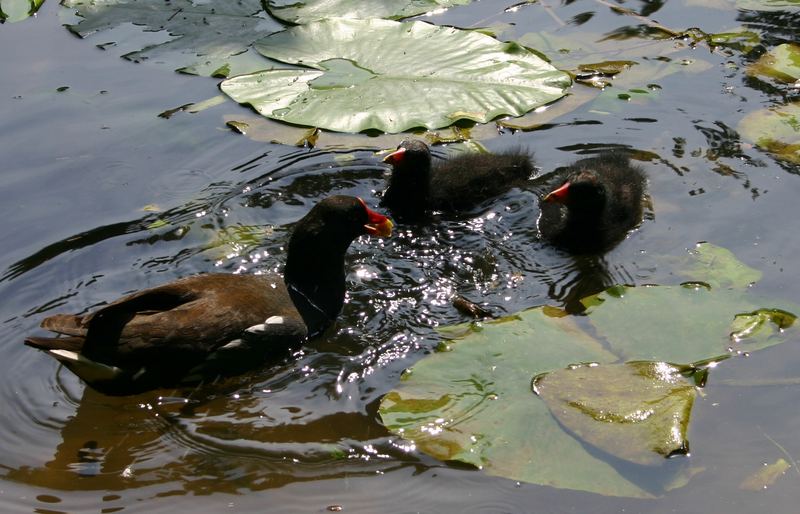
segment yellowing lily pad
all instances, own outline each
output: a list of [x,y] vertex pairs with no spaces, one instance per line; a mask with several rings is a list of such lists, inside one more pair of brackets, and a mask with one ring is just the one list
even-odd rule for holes
[[738,128],[743,137],[751,141],[764,150],[772,154],[778,159],[800,164],[800,101],[788,104],[751,112],[740,121]]
[[749,66],[747,70],[748,75],[753,75],[766,76],[777,80],[781,82],[790,83],[797,81],[800,77],[800,45],[793,43],[786,43],[777,46],[760,57],[759,60]]
[[0,0],[0,23],[20,21],[25,19],[35,14],[44,2],[44,0]]

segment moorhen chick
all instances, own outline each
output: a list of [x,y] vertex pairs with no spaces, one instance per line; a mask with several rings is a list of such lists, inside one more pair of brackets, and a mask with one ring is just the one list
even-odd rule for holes
[[524,185],[534,172],[531,154],[516,150],[499,153],[467,153],[454,156],[440,163],[433,164],[429,147],[421,140],[406,140],[401,143],[395,151],[385,157],[383,161],[392,165],[392,172],[380,203],[389,208],[394,216],[399,219],[415,221],[432,211],[455,213],[471,209],[488,199],[501,194],[516,186]]
[[258,362],[271,352],[287,349],[320,332],[333,322],[343,306],[345,294],[345,253],[353,240],[363,234],[385,237],[391,235],[392,223],[388,218],[369,209],[361,199],[347,196],[331,196],[317,203],[293,228],[288,247],[284,276],[272,275],[200,274],[128,295],[87,315],[53,315],[43,320],[41,327],[65,337],[27,337],[25,344],[44,350],[97,390],[111,394],[127,394],[194,381],[210,376],[208,371],[224,375],[224,364]]
[[646,179],[643,169],[631,164],[627,156],[618,152],[607,152],[595,157],[580,160],[556,172],[560,186],[543,197],[538,225],[540,234],[555,245],[575,254],[592,253],[607,250],[625,238],[628,232],[640,223],[642,218]]

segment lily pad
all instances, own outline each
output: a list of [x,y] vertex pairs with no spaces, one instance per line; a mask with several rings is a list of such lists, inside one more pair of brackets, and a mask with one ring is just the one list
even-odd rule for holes
[[786,43],[777,46],[759,58],[759,60],[749,66],[747,70],[748,75],[753,75],[766,76],[777,80],[781,82],[792,83],[800,79],[800,45],[793,43]]
[[[656,368],[664,362],[693,362],[726,358],[732,342],[730,335],[736,315],[774,306],[763,307],[745,291],[674,286],[655,287],[617,287],[584,300],[589,307],[585,316],[564,316],[558,308],[536,308],[496,321],[446,328],[446,350],[420,360],[381,402],[380,414],[388,429],[414,443],[417,449],[442,460],[455,460],[475,465],[488,473],[522,481],[617,496],[652,497],[685,482],[692,471],[671,460],[646,472],[635,462],[657,462],[642,456],[654,450],[649,442],[632,454],[616,455],[615,446],[600,440],[627,438],[620,427],[609,429],[620,433],[587,436],[581,428],[582,441],[566,430],[551,414],[545,402],[531,396],[529,385],[531,377],[579,363],[592,362],[605,365],[645,359],[653,362],[636,366]],[[740,343],[752,350],[785,341],[790,332],[786,330],[754,332]],[[688,404],[688,390],[676,385],[677,409]],[[635,400],[615,407],[619,413],[631,412]],[[601,400],[592,404],[595,411],[605,408]],[[602,366],[611,375],[621,372]],[[635,436],[639,442],[650,437]],[[659,453],[669,452],[668,444]]]
[[[233,2],[225,0],[206,0],[199,2],[187,0],[64,0],[63,5],[77,10],[78,15],[84,19],[77,24],[68,26],[69,30],[82,37],[126,24],[132,24],[141,28],[143,36],[141,49],[122,56],[135,62],[170,59],[182,72],[211,76],[217,76],[263,69],[269,65],[261,56],[247,51],[253,42],[282,27],[270,18],[263,10],[260,0],[244,0]],[[154,45],[144,36],[155,31],[163,31],[173,38],[169,41]]]
[[530,51],[514,43],[504,43],[483,34],[419,22],[398,22],[385,20],[328,19],[279,32],[256,42],[255,48],[267,57],[307,68],[270,70],[231,78],[221,83],[221,89],[238,102],[250,104],[264,116],[289,123],[346,132],[359,132],[371,129],[394,133],[418,127],[435,128],[448,126],[461,119],[484,123],[503,115],[520,115],[563,96],[571,79]]
[[738,128],[743,137],[753,142],[762,149],[774,155],[776,159],[788,161],[800,165],[800,102],[792,103],[751,112],[740,121]]
[[636,464],[652,466],[662,464],[664,457],[688,453],[687,431],[692,407],[697,393],[694,381],[687,377],[687,367],[661,362],[636,361],[622,364],[573,366],[536,376],[532,382],[534,391],[545,401],[554,417],[573,434],[614,456]]
[[0,23],[21,21],[35,14],[44,2],[44,0],[0,0]]
[[286,22],[296,24],[306,24],[310,22],[333,17],[368,19],[372,18],[401,19],[457,5],[467,5],[473,0],[306,0],[302,1],[292,0],[266,0],[266,7],[271,15]]

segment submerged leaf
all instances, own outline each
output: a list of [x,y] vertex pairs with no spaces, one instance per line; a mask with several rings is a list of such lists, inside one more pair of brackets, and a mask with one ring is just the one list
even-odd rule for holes
[[503,43],[483,34],[419,22],[402,23],[386,20],[327,19],[274,34],[255,43],[256,49],[267,57],[308,68],[270,70],[232,78],[222,82],[221,89],[238,102],[250,104],[263,115],[280,121],[344,132],[358,132],[373,129],[393,134],[416,127],[438,128],[450,125],[462,119],[485,123],[502,115],[519,115],[562,97],[571,79],[528,50],[514,43]]
[[[730,335],[736,331],[736,320],[738,316],[764,310],[744,292],[693,286],[632,287],[620,286],[583,300],[589,320],[598,333],[604,336],[613,346],[615,352],[624,360],[636,359],[663,360],[670,362],[692,362],[723,354],[735,348],[737,342]],[[775,337],[771,331],[753,331],[747,336],[748,352],[784,342],[785,337]]]
[[637,361],[622,364],[573,366],[539,375],[533,379],[533,390],[545,401],[554,417],[575,435],[611,455],[641,465],[662,464],[664,457],[688,453],[687,429],[696,392],[695,384],[684,376],[684,367],[662,362]]
[[[169,57],[182,72],[212,76],[263,69],[267,64],[262,57],[246,51],[254,41],[280,28],[278,23],[270,20],[263,11],[260,0],[242,0],[235,2],[224,0],[206,0],[199,2],[187,0],[63,0],[65,7],[75,8],[83,20],[77,24],[68,26],[71,31],[82,37],[125,24],[131,24],[142,27],[142,42],[139,50],[128,54],[123,57],[136,62],[157,58],[161,60]],[[153,45],[147,34],[154,31],[163,31],[173,38],[169,41]]]
[[765,464],[756,472],[752,474],[740,483],[739,489],[750,491],[755,491],[767,489],[771,485],[775,483],[791,466],[785,459],[779,458],[777,461],[769,465]]
[[297,24],[306,24],[310,22],[333,17],[368,19],[374,18],[401,19],[452,6],[469,4],[472,0],[305,0],[301,1],[293,0],[266,0],[266,9],[275,17],[287,22]]
[[738,260],[730,250],[707,242],[697,244],[689,253],[691,258],[685,270],[678,271],[680,274],[691,280],[704,282],[715,288],[731,288],[744,289],[761,279],[762,272],[750,267]]

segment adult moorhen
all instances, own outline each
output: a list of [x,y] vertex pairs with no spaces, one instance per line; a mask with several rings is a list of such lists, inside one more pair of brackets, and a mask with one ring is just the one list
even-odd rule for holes
[[393,167],[381,204],[389,208],[397,219],[417,221],[431,211],[456,213],[473,208],[482,202],[528,181],[534,171],[531,154],[516,150],[499,153],[467,153],[454,156],[440,163],[432,164],[431,154],[428,146],[421,140],[406,140],[401,143],[396,150],[383,159]]
[[210,371],[224,374],[225,364],[257,361],[272,351],[284,350],[325,329],[339,314],[345,298],[344,255],[353,240],[362,234],[390,236],[393,224],[388,218],[369,209],[361,199],[347,196],[331,196],[319,202],[294,227],[288,247],[284,277],[268,275],[200,274],[128,295],[88,315],[55,315],[44,319],[41,327],[66,337],[28,337],[24,343],[46,351],[94,388],[110,394],[128,394],[208,377]]
[[580,160],[556,172],[560,186],[543,197],[538,225],[540,234],[555,245],[572,253],[583,254],[607,250],[626,237],[627,233],[642,221],[646,178],[642,169],[631,164],[627,156],[618,152],[607,152],[595,157]]

